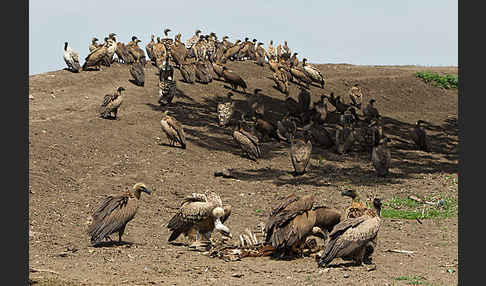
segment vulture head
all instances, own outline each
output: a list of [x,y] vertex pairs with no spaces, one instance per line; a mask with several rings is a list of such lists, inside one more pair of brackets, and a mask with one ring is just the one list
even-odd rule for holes
[[117,89],[118,93],[121,93],[121,91],[125,91],[126,90],[122,87],[120,87]]
[[372,98],[372,99],[369,100],[369,102],[372,106],[375,101],[376,103],[376,100]]
[[249,38],[247,37],[245,37],[245,42],[249,40]]
[[231,238],[231,234],[229,228],[222,223],[222,221],[221,221],[225,214],[225,210],[221,207],[216,207],[212,210],[212,214],[214,221],[215,229],[225,236],[230,236]]
[[132,36],[131,40],[134,42],[138,39],[137,38],[136,36]]
[[258,41],[255,39],[253,39],[252,42],[255,43]]
[[270,40],[270,45],[274,44],[273,43],[273,40]]
[[64,50],[67,50],[68,44],[68,42],[65,42],[64,45]]
[[228,39],[228,36],[225,35],[222,39],[224,40]]
[[144,192],[150,195],[152,192],[153,191],[146,187],[146,186],[144,183],[138,182],[140,183],[137,183],[133,186],[132,191],[134,195],[137,199],[140,199],[140,196],[141,192]]
[[164,31],[164,35],[167,37],[168,36],[168,32],[172,31],[168,28],[167,27]]
[[201,32],[202,31],[198,29],[195,31],[195,35],[199,35]]
[[373,201],[373,205],[376,210],[377,215],[380,216],[380,214],[382,206],[382,202],[381,198],[374,198]]

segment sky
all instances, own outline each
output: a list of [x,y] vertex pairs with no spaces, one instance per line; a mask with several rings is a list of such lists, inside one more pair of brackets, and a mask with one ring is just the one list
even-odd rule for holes
[[204,35],[214,31],[220,40],[226,34],[231,42],[248,37],[263,42],[265,48],[272,39],[275,47],[286,39],[292,52],[298,52],[299,60],[306,57],[310,63],[345,63],[359,65],[409,65],[432,66],[458,66],[458,0],[414,0],[400,1],[378,0],[367,1],[355,0],[329,1],[315,0],[303,1],[269,0],[223,1],[219,0],[205,1],[162,1],[158,0],[136,1],[89,0],[81,1],[52,0],[48,1],[29,0],[29,75],[58,70],[67,67],[62,56],[65,41],[79,54],[81,66],[89,52],[89,46],[94,36],[101,40],[111,32],[117,33],[117,41],[127,43],[134,34],[143,42],[139,44],[144,50],[152,35],[163,37],[163,30],[169,27],[172,31],[168,34],[172,38],[179,32],[185,42],[199,28]]

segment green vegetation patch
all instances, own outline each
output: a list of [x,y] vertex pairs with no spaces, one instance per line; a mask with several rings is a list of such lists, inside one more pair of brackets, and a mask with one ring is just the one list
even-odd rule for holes
[[416,201],[409,198],[403,198],[393,197],[391,200],[383,202],[383,206],[381,212],[381,216],[385,218],[406,219],[421,219],[444,218],[456,217],[458,212],[458,206],[457,199],[450,197],[443,199],[443,203],[442,206],[425,204]]
[[415,276],[402,276],[395,278],[395,280],[400,281],[407,281],[407,284],[412,285],[423,285],[424,283],[424,279],[423,277]]
[[458,86],[458,77],[459,76],[450,74],[446,75],[441,75],[437,73],[429,72],[425,71],[427,72],[418,72],[414,75],[419,78],[423,79],[426,83],[441,87],[446,89],[453,88],[457,88]]

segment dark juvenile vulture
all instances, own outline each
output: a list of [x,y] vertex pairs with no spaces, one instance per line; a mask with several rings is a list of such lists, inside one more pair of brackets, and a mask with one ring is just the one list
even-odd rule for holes
[[88,233],[91,238],[91,244],[94,245],[99,244],[104,239],[111,240],[110,235],[118,231],[119,242],[122,242],[122,237],[126,226],[136,215],[138,208],[138,203],[141,196],[141,191],[151,195],[151,191],[142,183],[136,183],[131,190],[119,195],[111,195],[106,197],[93,213],[92,218],[93,220],[88,229]]
[[64,47],[64,60],[70,70],[74,72],[80,72],[78,71],[82,68],[81,67],[79,63],[79,57],[77,53],[78,52],[73,51],[71,47],[68,44],[68,42],[65,42]]
[[387,146],[387,144],[391,140],[387,137],[381,137],[377,145],[373,147],[371,157],[373,166],[374,166],[377,176],[381,177],[386,176],[389,172],[391,161],[391,155],[390,151]]
[[235,105],[231,98],[234,95],[230,92],[228,92],[227,97],[227,99],[217,105],[218,124],[220,127],[224,127],[228,125],[233,116],[235,107],[233,106]]
[[184,81],[184,82],[192,84],[195,82],[195,68],[193,64],[183,63],[179,68],[179,70]]
[[163,114],[160,123],[163,131],[167,137],[169,141],[169,145],[174,146],[176,142],[181,145],[181,149],[186,149],[186,143],[185,134],[182,125],[173,117],[168,114],[168,110],[163,112]]
[[294,52],[289,61],[290,63],[290,67],[298,67],[299,62],[297,58],[298,53],[296,52]]
[[146,50],[148,58],[153,62],[155,62],[155,56],[153,52],[153,47],[155,44],[154,37],[156,36],[152,34],[151,36],[151,40],[146,46]]
[[306,63],[307,59],[305,57],[302,61],[303,70],[306,75],[314,82],[316,82],[320,84],[322,89],[323,88],[325,84],[324,77],[318,69]]
[[380,115],[378,111],[374,106],[374,102],[376,102],[376,100],[372,98],[373,99],[370,99],[368,104],[363,110],[363,114],[366,122],[371,123],[372,120],[376,120],[380,118]]
[[125,94],[122,94],[122,91],[126,90],[123,87],[119,87],[115,92],[114,94],[109,94],[104,96],[104,100],[99,109],[99,112],[101,117],[106,119],[111,118],[116,119],[118,110],[124,100]]
[[223,68],[223,78],[230,84],[234,91],[235,90],[239,87],[238,86],[242,88],[245,93],[246,91],[247,85],[245,81],[236,73],[234,71],[230,70],[225,66]]
[[256,115],[255,123],[255,127],[256,131],[260,133],[262,135],[261,137],[262,141],[266,140],[268,138],[273,138],[277,140],[279,140],[279,138],[277,134],[277,127],[263,116],[258,113]]
[[297,128],[296,125],[295,121],[291,119],[289,115],[282,117],[282,120],[278,121],[277,124],[277,135],[279,139],[288,143],[290,143],[290,140],[291,136],[295,136]]
[[263,98],[260,94],[261,89],[257,88],[255,90],[254,88],[254,93],[248,96],[247,102],[250,113],[253,119],[256,118],[257,114],[261,116],[263,116],[265,111],[265,107],[264,105]]
[[378,120],[372,119],[370,123],[359,127],[354,130],[354,136],[357,143],[361,146],[363,150],[367,152],[371,152],[373,147],[379,143],[379,139],[383,136],[383,130],[381,124]]
[[235,56],[239,51],[241,49],[241,45],[240,44],[241,40],[237,40],[233,45],[232,47],[227,48],[223,55],[224,62],[228,59],[233,60]]
[[141,62],[144,66],[146,63],[146,58],[145,53],[138,45],[139,41],[140,42],[142,41],[138,39],[135,39],[134,43],[132,44],[127,45],[128,50],[135,60],[135,62]]
[[301,87],[300,86],[300,91],[298,95],[298,99],[300,111],[301,114],[304,114],[308,112],[309,110],[310,105],[311,101],[311,95],[309,91]]
[[311,141],[312,135],[311,131],[305,130],[303,138],[294,139],[294,136],[291,132],[290,139],[290,143],[289,153],[294,170],[294,176],[303,175],[306,171],[306,169],[310,160],[311,155],[312,151],[312,145]]
[[380,213],[382,204],[380,199],[376,198],[373,201],[373,205],[378,216],[373,216],[365,215],[360,217],[344,219],[334,227],[332,231],[329,235],[329,239],[319,259],[318,264],[319,267],[327,267],[334,258],[351,258],[355,261],[356,265],[362,265],[365,257],[367,247],[369,243],[376,239],[381,223]]
[[108,43],[106,41],[109,39],[104,39],[106,40],[104,45],[94,50],[86,56],[85,61],[82,67],[83,70],[87,70],[90,67],[96,67],[97,70],[101,70],[101,65],[103,61],[108,61],[107,51],[108,47]]
[[140,62],[136,62],[132,64],[130,68],[130,72],[134,79],[135,84],[138,86],[144,86],[144,65]]
[[311,119],[311,124],[312,124],[309,130],[312,134],[312,141],[314,145],[319,146],[325,148],[330,148],[334,146],[334,142],[335,134],[331,133],[333,129],[324,127],[325,126],[320,126],[312,123],[314,122]]
[[334,139],[336,149],[335,151],[339,154],[343,154],[348,152],[351,148],[353,145],[355,141],[355,136],[353,130],[354,129],[346,124],[342,125],[337,125],[336,127],[335,140]]
[[229,205],[223,207],[222,201],[219,195],[213,192],[207,193],[203,194],[198,194],[194,193],[184,199],[178,211],[169,221],[167,227],[172,232],[168,240],[169,242],[175,240],[182,234],[190,238],[194,233],[195,237],[196,243],[203,241],[207,243],[210,242],[210,238],[213,231],[215,229],[225,236],[231,236],[230,229],[223,224],[227,219],[231,212],[231,206]]
[[213,81],[209,70],[207,65],[201,60],[198,60],[195,64],[194,66],[195,70],[196,81],[200,83],[207,84]]
[[419,149],[428,152],[430,151],[430,145],[428,137],[425,130],[421,125],[422,123],[426,123],[422,120],[418,120],[415,125],[410,131],[411,137],[414,142]]
[[134,62],[135,60],[133,56],[129,51],[128,47],[123,43],[121,42],[117,42],[117,47],[115,52],[117,56],[119,61],[121,60],[122,62],[126,64],[130,64]]
[[[187,49],[184,44],[180,41],[179,37],[177,37],[174,43],[170,49],[172,58],[175,64],[179,67],[184,63],[188,53]],[[179,36],[180,34],[177,35]]]
[[334,226],[341,221],[341,212],[335,209],[324,207],[313,207],[315,203],[315,199],[314,195],[306,195],[302,197],[298,197],[294,194],[290,194],[283,199],[272,211],[265,225],[265,243],[272,246],[274,249],[273,257],[280,258],[298,254],[306,239],[310,235],[319,233],[323,230],[330,232]]
[[313,108],[314,114],[313,121],[319,124],[323,124],[325,121],[327,117],[328,112],[327,101],[327,96],[325,95],[321,95],[320,100],[313,103]]
[[[258,137],[243,129],[241,125],[241,120],[237,121],[237,122],[233,132],[233,138],[239,146],[243,152],[243,154],[247,156],[250,160],[256,161],[262,157],[262,152],[259,141]],[[242,113],[242,117],[244,116]]]
[[267,58],[267,61],[274,60],[276,59],[276,53],[275,49],[273,45],[273,40],[270,40],[270,41],[265,54]]

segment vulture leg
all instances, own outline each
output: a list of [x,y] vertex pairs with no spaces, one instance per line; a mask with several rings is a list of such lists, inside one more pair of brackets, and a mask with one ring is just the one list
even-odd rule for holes
[[361,266],[363,264],[364,254],[365,256],[366,247],[362,247],[362,248],[358,250],[354,258],[355,260],[355,265],[357,266]]
[[124,233],[124,232],[126,225],[122,227],[121,228],[118,233],[119,238],[118,243],[121,243],[122,241],[122,236]]

